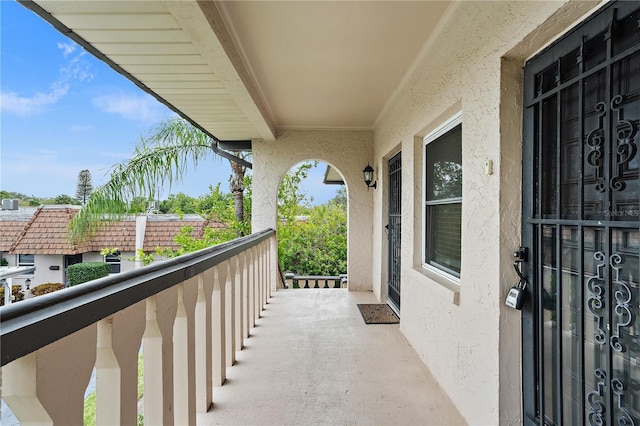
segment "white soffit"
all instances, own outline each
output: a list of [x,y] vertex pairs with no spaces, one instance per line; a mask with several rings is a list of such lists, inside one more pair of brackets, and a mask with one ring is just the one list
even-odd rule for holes
[[[211,27],[203,11],[195,1],[61,1],[41,0],[37,4],[152,91],[179,110],[203,128],[221,140],[240,140],[256,138],[275,139],[275,131],[264,108],[260,108],[261,100],[252,96]],[[215,14],[214,2],[205,5],[211,14]]]

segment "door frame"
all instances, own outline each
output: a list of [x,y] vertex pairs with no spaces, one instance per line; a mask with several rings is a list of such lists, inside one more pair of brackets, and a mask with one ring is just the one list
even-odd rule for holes
[[[401,296],[401,251],[402,247],[401,243],[402,209],[402,151],[398,151],[388,157],[386,164],[388,183],[387,187],[388,191],[387,198],[387,224],[385,227],[385,233],[387,236],[387,268],[386,281],[387,301],[390,307],[400,316]],[[392,243],[393,224],[391,224],[391,215],[397,218],[400,230],[397,234],[398,243],[395,250]],[[397,269],[397,304],[391,293],[396,291],[391,285],[393,269]],[[396,158],[399,163],[399,167],[392,170],[391,164]],[[399,210],[397,213],[392,213],[392,205],[395,201]],[[400,187],[397,190],[393,188],[394,183],[396,178]],[[397,261],[397,268],[394,267],[394,261]],[[397,191],[395,200],[394,197],[394,191]]]
[[[534,90],[533,75],[556,63],[559,57],[563,56],[574,50],[584,36],[590,37],[601,32],[614,18],[619,11],[624,12],[618,16],[624,17],[639,6],[637,2],[612,2],[604,5],[579,23],[575,27],[527,62],[524,73],[524,97],[522,163],[522,221],[521,231],[522,245],[529,248],[529,261],[523,264],[523,273],[528,278],[527,301],[522,312],[522,377],[523,421],[525,425],[545,425],[544,415],[536,412],[539,407],[545,407],[537,402],[543,396],[542,391],[538,389],[538,358],[543,355],[539,319],[543,309],[537,288],[538,281],[537,258],[542,254],[535,235],[534,224],[536,201],[535,186],[537,178],[535,167],[536,158],[534,136],[534,124],[536,119],[531,108],[527,107],[529,99],[536,97]],[[583,206],[579,206],[579,217],[572,222],[568,221],[558,226],[584,226],[580,222],[585,220],[580,214]],[[553,400],[553,405],[562,406],[562,401]],[[606,220],[602,227],[615,226]],[[582,400],[583,417],[586,401]],[[578,137],[584,143],[584,133]],[[581,342],[584,346],[584,336],[580,336]],[[532,70],[531,63],[538,61]],[[585,378],[581,377],[583,389]],[[581,79],[586,73],[578,74]],[[583,309],[587,304],[582,300]],[[584,251],[580,251],[580,255],[584,257]]]

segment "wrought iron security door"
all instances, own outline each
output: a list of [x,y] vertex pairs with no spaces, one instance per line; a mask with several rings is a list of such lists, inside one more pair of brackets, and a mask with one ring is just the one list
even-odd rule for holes
[[525,102],[523,164],[523,240],[532,255],[528,267],[530,299],[523,314],[523,373],[525,423],[567,425],[640,425],[640,364],[639,213],[640,185],[639,181],[640,57],[640,3],[620,2],[608,5],[567,35],[527,63],[525,70]]
[[401,282],[400,283],[401,265],[401,199],[402,195],[401,174],[401,153],[398,153],[388,161],[389,181],[389,198],[387,231],[388,235],[388,298],[390,303],[396,310],[399,314],[400,306]]

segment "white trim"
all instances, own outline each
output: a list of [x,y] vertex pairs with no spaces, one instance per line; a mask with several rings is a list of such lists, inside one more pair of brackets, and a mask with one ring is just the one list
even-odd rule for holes
[[424,146],[438,138],[446,133],[462,122],[462,111],[460,111],[447,120],[439,126],[424,137],[423,140]]
[[[456,276],[425,262],[426,254],[426,205],[427,207],[426,193],[427,189],[426,184],[426,146],[462,123],[463,113],[459,111],[429,133],[423,138],[422,153],[422,216],[421,220],[422,224],[421,231],[421,266],[428,271],[432,272],[460,286],[461,278]],[[461,196],[460,202],[461,206],[463,202]]]

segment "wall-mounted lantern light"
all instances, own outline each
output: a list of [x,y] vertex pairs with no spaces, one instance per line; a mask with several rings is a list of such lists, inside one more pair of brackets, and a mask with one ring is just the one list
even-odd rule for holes
[[364,168],[363,172],[365,184],[367,185],[367,188],[372,188],[376,189],[377,185],[377,181],[373,181],[373,179],[374,169],[370,166],[369,162],[365,168]]
[[31,283],[31,279],[28,278],[25,280],[26,290],[29,290],[30,288]]

